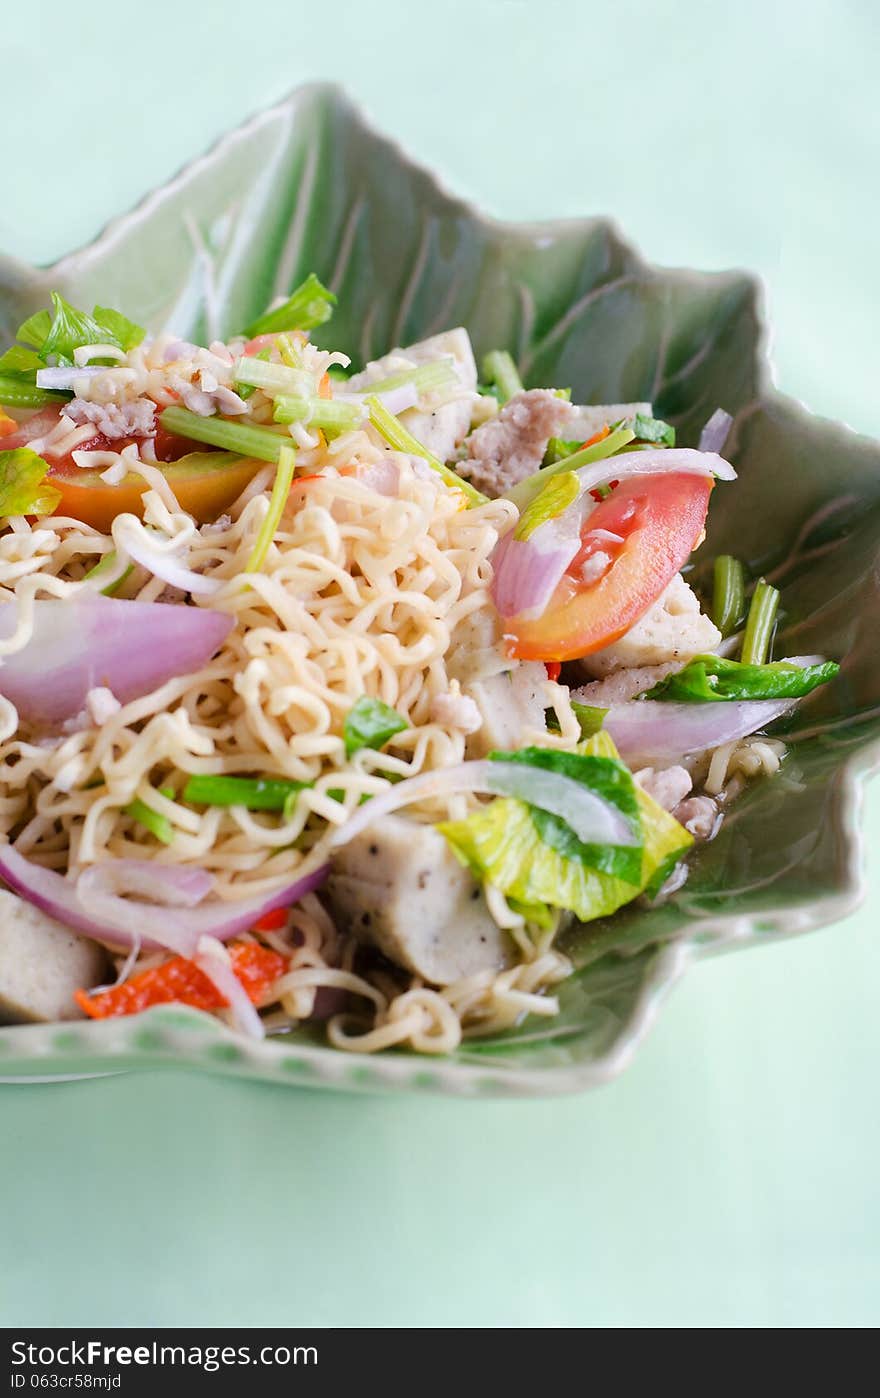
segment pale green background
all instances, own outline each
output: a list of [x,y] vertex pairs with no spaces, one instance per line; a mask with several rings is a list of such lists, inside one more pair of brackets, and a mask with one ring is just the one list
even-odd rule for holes
[[[835,928],[764,951],[723,957],[692,972],[624,1079],[586,1098],[506,1103],[319,1096],[171,1073],[74,1085],[0,1088],[0,1321],[10,1324],[845,1325],[880,1321],[877,1074],[880,1063],[880,886],[859,914]],[[15,6],[1,29],[4,125],[0,249],[41,261],[74,247],[244,116],[307,77],[342,79],[379,122],[462,191],[505,219],[611,212],[654,260],[705,267],[750,265],[768,279],[781,387],[880,436],[876,340],[880,25],[872,1],[592,4],[547,0],[326,4],[265,0],[151,4]],[[869,849],[880,835],[880,784],[868,796]]]

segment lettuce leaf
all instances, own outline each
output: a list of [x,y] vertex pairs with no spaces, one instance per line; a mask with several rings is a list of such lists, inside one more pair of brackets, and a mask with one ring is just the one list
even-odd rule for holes
[[648,442],[659,446],[674,447],[676,438],[675,428],[664,420],[638,413],[634,416],[633,425],[636,439],[641,442]]
[[12,450],[0,451],[0,517],[19,515],[42,515],[52,513],[60,501],[62,495],[55,488],[43,482],[49,470],[49,463],[27,447]]
[[763,664],[748,664],[710,655],[696,657],[681,670],[666,677],[648,691],[643,697],[662,701],[695,702],[739,701],[802,697],[818,686],[834,678],[839,671],[839,665],[831,661],[803,667],[783,662]]
[[[610,914],[642,892],[655,893],[674,865],[690,847],[694,839],[646,793],[633,785],[642,831],[642,865],[637,885],[568,857],[543,839],[528,805],[513,798],[498,798],[468,818],[437,825],[462,864],[481,880],[489,880],[518,905],[539,905],[571,911],[583,922]],[[579,746],[578,754],[620,762],[614,743],[608,734],[600,731]]]

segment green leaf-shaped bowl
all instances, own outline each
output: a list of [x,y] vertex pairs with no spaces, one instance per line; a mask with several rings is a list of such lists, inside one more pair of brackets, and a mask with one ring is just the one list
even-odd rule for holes
[[880,752],[880,657],[876,648],[880,543],[880,445],[814,416],[772,388],[758,284],[743,272],[709,274],[649,267],[604,218],[512,226],[492,221],[452,195],[367,124],[338,90],[306,87],[236,131],[87,247],[45,270],[0,260],[0,338],[8,342],[17,324],[57,286],[76,303],[117,305],[143,323],[199,338],[234,331],[313,268],[340,296],[329,338],[359,361],[459,322],[468,325],[478,350],[508,346],[531,385],[571,384],[578,402],[650,399],[689,445],[717,405],[736,415],[729,452],[741,476],[736,486],[717,492],[705,555],[733,551],[781,586],[785,616],[782,643],[789,653],[819,652],[844,660],[839,679],[801,705],[790,735],[792,750],[781,777],[752,785],[713,842],[699,850],[685,888],[659,909],[634,908],[571,934],[567,943],[579,971],[561,988],[562,1014],[436,1060],[398,1052],[366,1060],[327,1048],[312,1030],[252,1045],[199,1012],[167,1007],[133,1019],[0,1029],[0,1076],[19,1079],[175,1064],[299,1085],[527,1095],[580,1089],[610,1078],[626,1064],[689,959],[710,950],[778,938],[825,924],[850,912],[864,892],[859,785]]

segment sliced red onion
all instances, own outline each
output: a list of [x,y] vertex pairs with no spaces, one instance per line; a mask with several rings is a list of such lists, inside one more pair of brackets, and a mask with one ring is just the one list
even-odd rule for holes
[[789,698],[780,700],[713,702],[703,704],[639,700],[611,706],[608,710],[603,725],[628,763],[652,759],[672,760],[746,737],[761,729],[791,709],[796,702]]
[[265,1038],[265,1030],[262,1021],[245,988],[234,972],[228,953],[221,941],[206,935],[199,938],[196,951],[195,962],[216,988],[231,1010],[235,1027],[248,1037],[258,1039]]
[[[746,701],[712,701],[704,703],[671,702],[637,699],[614,705],[608,709],[603,725],[626,760],[673,759],[720,746],[755,733],[794,708],[801,700],[792,698]],[[785,657],[784,663],[804,668],[822,662],[823,657],[813,656]],[[573,691],[572,697],[578,700],[578,691]]]
[[665,473],[690,474],[705,476],[711,475],[721,480],[730,481],[736,479],[736,472],[730,464],[716,453],[685,448],[660,448],[641,451],[625,451],[579,469],[575,473],[581,483],[582,490],[589,491],[612,480],[621,480],[635,476]]
[[561,817],[583,842],[633,846],[637,841],[629,824],[617,808],[574,779],[541,768],[510,762],[485,760],[463,763],[444,770],[425,773],[403,781],[363,805],[342,825],[333,832],[329,842],[331,848],[338,848],[347,843],[378,819],[409,804],[468,792],[512,796]]
[[495,548],[492,558],[494,573],[491,591],[498,613],[505,618],[519,617],[529,619],[541,617],[565,572],[581,547],[580,531],[586,508],[593,504],[584,491],[581,497],[573,502],[561,515],[542,524],[525,540],[516,539],[513,528],[503,536]]
[[706,423],[702,431],[698,447],[699,451],[709,453],[719,453],[723,450],[733,423],[733,417],[724,410],[719,408],[712,415]]
[[77,881],[77,890],[80,902],[87,908],[93,898],[104,896],[119,897],[125,895],[146,898],[149,902],[170,907],[187,908],[198,906],[213,889],[215,881],[212,875],[197,867],[159,865],[154,860],[110,859],[89,867],[82,872]]
[[[141,877],[155,879],[151,890],[155,898],[161,884],[165,905],[124,898],[108,889],[110,862],[85,871],[76,883],[23,857],[12,845],[0,845],[0,876],[14,892],[69,928],[115,948],[127,949],[139,940],[144,948],[165,948],[192,958],[202,935],[224,941],[251,928],[258,919],[276,908],[291,906],[322,883],[330,867],[323,864],[273,893],[235,902],[217,901],[206,903],[196,896],[204,880],[211,877],[202,871],[163,864]],[[117,861],[130,866],[140,861]],[[129,867],[128,880],[136,878]]]
[[190,593],[206,595],[216,592],[223,584],[220,580],[197,573],[185,566],[180,559],[163,546],[159,539],[154,542],[149,533],[133,516],[116,519],[112,535],[119,550],[124,551],[132,561],[139,563],[155,576],[160,578],[168,584]]
[[[82,713],[88,691],[96,687],[108,688],[123,705],[152,691],[174,677],[199,670],[217,651],[234,625],[233,618],[210,609],[108,598],[86,591],[64,600],[43,599],[33,602],[33,634],[21,650],[3,657],[0,666],[0,692],[14,704],[22,718],[31,723],[52,726]],[[0,641],[14,634],[18,618],[16,602],[0,605]]]

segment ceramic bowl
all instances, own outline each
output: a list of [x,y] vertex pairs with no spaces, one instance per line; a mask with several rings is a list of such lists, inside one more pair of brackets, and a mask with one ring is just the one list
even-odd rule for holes
[[759,285],[742,271],[716,274],[649,267],[605,218],[511,226],[490,219],[453,195],[366,122],[339,90],[306,87],[234,132],[86,247],[45,270],[0,260],[0,340],[9,342],[18,323],[58,287],[76,303],[117,305],[144,324],[202,338],[233,331],[313,268],[339,295],[331,341],[360,361],[459,322],[469,326],[478,352],[497,345],[512,350],[529,385],[571,384],[578,402],[650,399],[688,445],[717,405],[736,415],[729,451],[741,479],[715,501],[705,556],[733,551],[781,587],[784,613],[780,644],[790,653],[820,652],[843,660],[840,678],[802,705],[788,735],[792,751],[779,778],[755,783],[737,804],[714,841],[697,851],[686,886],[661,908],[632,907],[566,938],[578,972],[560,988],[561,1014],[487,1041],[467,1042],[450,1058],[430,1059],[400,1052],[365,1059],[329,1049],[312,1030],[260,1043],[245,1042],[208,1016],[172,1006],[136,1018],[0,1029],[0,1074],[8,1079],[103,1072],[169,1064],[298,1085],[479,1094],[541,1094],[586,1088],[618,1073],[643,1039],[664,997],[693,958],[722,947],[743,946],[807,931],[850,913],[864,891],[859,784],[877,759],[880,730],[880,658],[877,648],[880,523],[880,445],[811,414],[772,387]]

